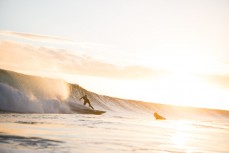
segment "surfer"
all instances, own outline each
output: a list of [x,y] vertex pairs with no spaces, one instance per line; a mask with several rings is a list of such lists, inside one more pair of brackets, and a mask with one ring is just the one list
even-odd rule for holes
[[89,106],[90,107],[94,110],[94,109],[91,104],[88,98],[87,99],[87,95],[84,95],[84,96],[79,99],[79,100],[83,99],[84,100],[84,104],[85,106],[88,102]]
[[156,112],[154,114],[155,119],[160,120],[166,120],[166,118],[160,115]]

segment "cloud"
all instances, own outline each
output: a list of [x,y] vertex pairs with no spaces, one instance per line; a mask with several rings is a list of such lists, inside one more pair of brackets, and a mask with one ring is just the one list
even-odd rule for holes
[[34,72],[38,73],[40,72],[55,73],[76,74],[80,75],[102,77],[120,79],[137,79],[151,77],[162,73],[159,71],[154,71],[151,69],[146,67],[133,65],[133,66],[122,67],[102,61],[97,60],[91,57],[85,56],[81,54],[77,54],[71,51],[63,49],[55,49],[44,47],[37,47],[27,44],[18,43],[11,41],[0,41],[0,62],[1,68],[4,68],[14,70],[18,70],[30,72]]
[[229,75],[209,75],[204,77],[207,78],[208,81],[215,84],[227,89],[229,89]]
[[[72,50],[76,51],[80,54],[86,54],[98,60],[106,61],[109,63],[121,63],[125,64],[132,65],[131,63],[135,63],[135,60],[137,56],[133,53],[128,52],[128,50],[125,50],[125,51],[120,48],[118,48],[115,46],[107,44],[90,42],[79,42],[72,40],[59,37],[50,36],[34,34],[25,33],[12,31],[1,31],[0,29],[0,40],[17,41],[17,42],[33,44],[37,46],[53,47],[58,48],[64,48],[67,50]],[[21,38],[19,39],[14,39],[16,38]],[[48,48],[43,48],[44,50]]]
[[74,42],[71,40],[59,37],[48,36],[44,35],[32,34],[19,32],[7,31],[0,31],[0,35],[4,36],[8,36],[13,37],[21,38],[29,40],[40,41],[49,41],[54,42],[52,41],[65,42]]

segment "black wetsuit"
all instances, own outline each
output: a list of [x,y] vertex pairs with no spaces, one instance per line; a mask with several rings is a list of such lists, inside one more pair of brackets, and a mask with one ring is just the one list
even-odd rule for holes
[[87,95],[85,95],[79,99],[84,99],[84,104],[85,106],[88,102],[89,106],[90,107],[93,109],[94,109],[91,104],[88,98],[87,99]]

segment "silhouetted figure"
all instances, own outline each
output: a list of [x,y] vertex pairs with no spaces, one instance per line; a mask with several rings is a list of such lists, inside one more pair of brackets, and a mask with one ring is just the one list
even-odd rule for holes
[[160,120],[166,120],[166,118],[160,115],[156,112],[154,114],[155,119]]
[[84,95],[84,96],[79,99],[79,100],[83,99],[84,100],[84,104],[85,106],[88,102],[89,106],[90,107],[93,109],[94,109],[91,104],[88,98],[87,99],[87,95]]

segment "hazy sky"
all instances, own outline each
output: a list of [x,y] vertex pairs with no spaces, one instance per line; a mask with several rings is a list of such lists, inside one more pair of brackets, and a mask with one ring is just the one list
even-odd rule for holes
[[154,0],[89,0],[67,0],[63,1],[51,0],[22,0],[18,1],[12,0],[0,0],[0,67],[26,73],[56,77],[80,84],[89,90],[102,94],[119,97],[146,101],[219,108],[229,109],[229,11],[229,0],[162,0],[158,1]]

